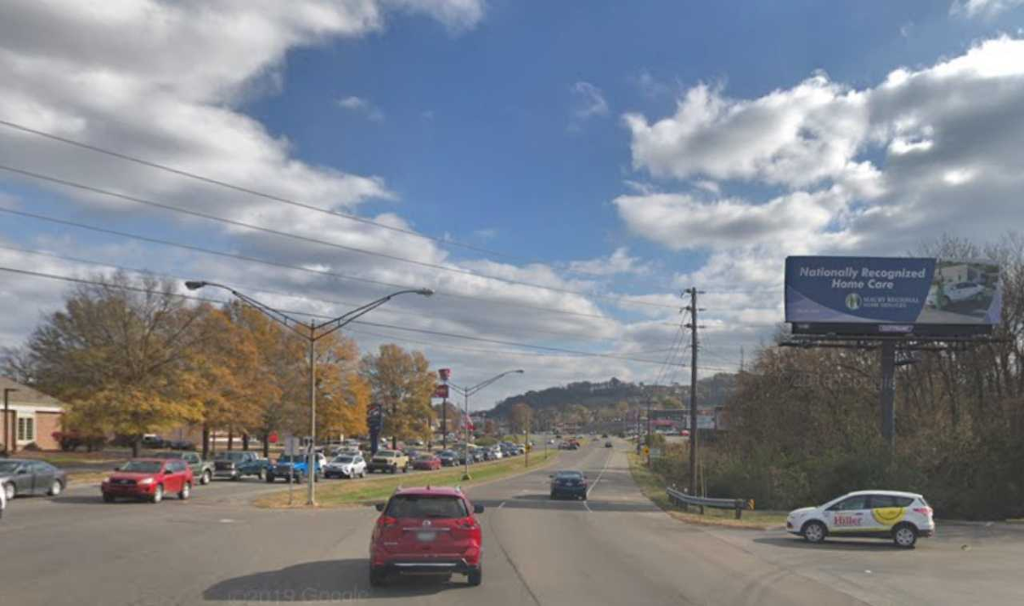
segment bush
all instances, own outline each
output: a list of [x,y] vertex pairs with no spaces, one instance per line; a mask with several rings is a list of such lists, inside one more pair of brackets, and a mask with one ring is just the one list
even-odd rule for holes
[[498,443],[497,438],[491,437],[481,437],[483,438],[478,438],[475,442],[476,445],[480,447],[489,447],[494,445]]

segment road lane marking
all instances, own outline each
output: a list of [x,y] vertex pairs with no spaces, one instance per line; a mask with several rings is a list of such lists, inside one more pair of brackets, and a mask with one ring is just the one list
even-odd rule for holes
[[583,504],[585,508],[588,512],[593,513],[593,511],[589,506],[588,502],[585,500],[584,499]]
[[506,503],[505,501],[502,501],[497,508],[498,509],[499,509],[503,508]]
[[603,468],[594,482],[588,489],[587,493],[588,499],[590,494],[594,489],[600,481],[608,466],[610,462],[612,457],[610,455],[606,460]]

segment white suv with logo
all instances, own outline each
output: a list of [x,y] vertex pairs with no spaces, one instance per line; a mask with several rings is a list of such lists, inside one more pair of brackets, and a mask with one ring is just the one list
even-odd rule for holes
[[851,537],[884,538],[893,540],[899,547],[914,548],[918,537],[930,537],[935,531],[932,509],[921,494],[891,491],[872,490],[849,493],[820,506],[798,509],[790,513],[787,519],[786,528],[788,532],[804,537],[809,543],[821,543],[828,535]]

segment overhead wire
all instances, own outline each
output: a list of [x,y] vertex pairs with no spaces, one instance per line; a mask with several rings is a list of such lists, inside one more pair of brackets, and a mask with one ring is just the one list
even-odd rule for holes
[[[433,330],[412,328],[362,320],[354,320],[353,324],[424,334],[435,336],[526,348],[549,352],[612,359],[649,364],[663,364],[663,361],[632,357],[609,353],[580,351],[571,349],[474,336]],[[34,277],[87,285],[110,287],[139,292],[146,292],[145,289],[107,283],[99,281],[8,267],[0,266],[0,271]],[[223,305],[225,300],[168,292],[167,296]],[[285,313],[319,319],[334,319],[327,315],[293,310],[278,310]]]
[[[191,276],[187,277],[169,273],[131,267],[50,252],[23,248],[4,244],[0,244],[0,250],[7,250],[80,264],[100,267],[139,274],[147,274],[177,280],[183,282],[187,280],[204,278],[200,276]],[[298,294],[237,283],[231,283],[236,289],[305,300],[333,305],[356,307],[363,304],[353,301],[335,300],[313,297],[303,294]],[[616,340],[612,338],[605,338],[583,337],[577,333],[573,333],[527,328],[516,328],[520,331],[556,336],[565,339],[583,342],[609,342]],[[391,308],[383,308],[377,312],[409,317],[413,313]],[[631,353],[659,353],[655,352],[628,352]],[[459,322],[467,322],[460,317]]]
[[398,262],[435,270],[470,276],[480,279],[497,281],[513,285],[584,297],[659,308],[673,308],[667,305],[638,300],[634,297],[588,293],[571,289],[544,285],[479,272],[457,267],[428,262],[352,246],[223,217],[200,211],[172,205],[114,191],[66,179],[11,166],[0,163],[0,170],[51,183],[81,190],[179,214],[199,218],[274,236]]
[[[344,281],[356,282],[394,288],[417,288],[423,285],[396,283],[350,275],[327,270],[298,266],[247,255],[216,250],[194,245],[117,230],[6,207],[0,205],[0,212],[28,218],[143,242],[161,245],[224,258],[229,258],[284,269],[325,276]],[[541,311],[565,315],[590,318],[616,324],[617,320],[601,315],[500,300],[482,296],[448,292],[441,289],[434,289],[437,296],[484,302],[488,304]]]

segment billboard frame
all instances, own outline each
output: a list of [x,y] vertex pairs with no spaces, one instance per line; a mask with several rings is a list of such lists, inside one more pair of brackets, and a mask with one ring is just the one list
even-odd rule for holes
[[[983,337],[993,334],[999,322],[955,323],[929,322],[916,320],[912,322],[904,321],[867,320],[854,322],[801,320],[791,320],[791,287],[798,297],[808,297],[791,286],[789,275],[791,266],[813,259],[848,262],[851,269],[858,264],[866,268],[873,262],[895,262],[904,261],[912,264],[931,261],[936,273],[950,266],[967,266],[969,271],[978,271],[982,266],[995,267],[996,277],[993,283],[989,284],[992,290],[991,297],[997,301],[997,317],[1001,319],[1002,295],[1002,282],[1001,269],[994,259],[952,259],[937,257],[903,257],[807,255],[786,256],[784,272],[784,317],[793,335],[815,335],[827,337],[862,337],[875,339],[886,337],[952,339],[967,337]],[[975,280],[979,286],[984,286],[989,275],[982,271]],[[933,295],[930,290],[921,310],[926,310]],[[833,309],[838,316],[847,312],[819,303],[827,309]],[[932,274],[930,283],[935,284],[936,277]]]

